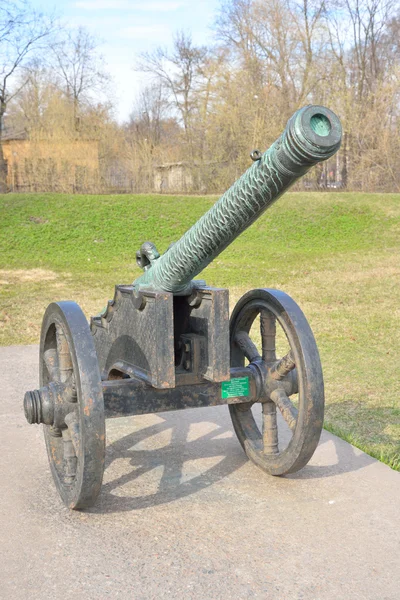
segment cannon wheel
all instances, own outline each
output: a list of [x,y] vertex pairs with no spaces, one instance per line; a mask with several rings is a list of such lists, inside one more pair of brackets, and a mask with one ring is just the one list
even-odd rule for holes
[[44,425],[44,432],[51,471],[58,491],[65,504],[71,509],[87,508],[93,505],[100,491],[103,476],[105,451],[105,424],[103,395],[100,374],[94,345],[87,321],[80,307],[74,302],[51,303],[45,313],[42,326],[40,348],[40,385],[45,386],[51,382],[64,383],[71,391],[67,410],[63,404],[63,397],[59,399],[60,405],[56,408],[66,413],[64,424],[60,428]]
[[[235,337],[238,331],[244,331],[252,337],[258,321],[262,349],[259,353],[260,364],[269,368],[277,363],[276,348],[277,332],[281,329],[284,333],[283,338],[292,352],[298,386],[298,396],[297,407],[288,397],[289,416],[292,433],[291,439],[286,447],[279,450],[280,425],[284,428],[284,422],[276,418],[277,406],[270,398],[263,398],[263,431],[260,431],[253,414],[257,404],[242,403],[229,406],[234,429],[243,448],[249,458],[262,469],[272,475],[283,475],[298,471],[309,461],[317,446],[323,425],[324,403],[324,389],[322,371],[318,351],[313,334],[304,315],[296,303],[287,295],[280,291],[269,289],[255,289],[244,295],[237,304],[232,314],[230,322],[231,366],[238,367],[245,365],[245,356],[235,341]],[[282,414],[288,422],[288,410],[283,410]]]

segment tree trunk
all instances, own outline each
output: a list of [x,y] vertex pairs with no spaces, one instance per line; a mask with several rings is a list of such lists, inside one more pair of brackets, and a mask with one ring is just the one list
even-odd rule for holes
[[0,193],[7,193],[7,162],[4,157],[2,141],[3,125],[4,115],[6,108],[6,103],[2,100],[0,100]]
[[7,186],[7,162],[4,158],[3,149],[0,140],[0,193],[5,193],[8,191]]
[[347,134],[344,130],[343,134],[342,151],[342,162],[341,179],[343,188],[347,189],[348,183],[348,156],[347,151],[348,153],[347,142],[348,142],[347,138]]

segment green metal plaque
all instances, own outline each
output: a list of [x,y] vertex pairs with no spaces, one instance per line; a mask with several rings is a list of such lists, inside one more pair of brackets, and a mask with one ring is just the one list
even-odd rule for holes
[[221,384],[221,390],[222,398],[229,398],[234,397],[249,396],[250,392],[249,377],[243,377],[241,378],[235,378]]

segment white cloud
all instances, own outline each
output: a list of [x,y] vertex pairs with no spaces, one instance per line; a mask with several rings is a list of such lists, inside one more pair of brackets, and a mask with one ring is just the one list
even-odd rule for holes
[[128,0],[83,0],[75,3],[76,8],[92,11],[107,10],[126,10],[152,12],[171,12],[176,10],[186,3],[182,0],[171,1],[169,0],[161,1],[139,2],[132,2]]

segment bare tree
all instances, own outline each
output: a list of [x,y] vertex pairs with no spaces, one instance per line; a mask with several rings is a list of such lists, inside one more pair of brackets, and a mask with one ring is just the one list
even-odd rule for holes
[[[330,67],[332,86],[330,96],[341,116],[344,129],[344,134],[341,155],[341,180],[346,187],[349,182],[349,165],[351,160],[353,173],[360,172],[357,166],[362,164],[365,172],[365,161],[367,156],[376,158],[383,155],[378,150],[382,133],[389,124],[387,110],[391,111],[388,94],[393,97],[394,88],[392,79],[395,71],[395,64],[399,57],[395,50],[396,42],[390,31],[390,22],[395,31],[395,20],[391,21],[396,0],[327,0],[325,15],[330,44]],[[365,186],[365,174],[356,178],[355,185]],[[382,103],[384,99],[385,109],[382,113]],[[375,168],[371,163],[370,172]],[[398,112],[398,104],[394,112]]]
[[307,99],[315,88],[321,77],[319,58],[323,51],[323,40],[321,33],[324,0],[265,0],[261,2],[253,0],[224,0],[216,24],[216,32],[219,39],[230,48],[239,65],[245,68],[250,77],[250,83],[257,94],[266,87],[274,87],[280,94],[280,103],[284,118]]
[[163,125],[167,117],[167,105],[166,93],[161,81],[152,85],[145,87],[141,92],[129,119],[127,126],[127,130],[133,132],[136,136],[144,139],[149,142],[151,149],[161,142],[163,130]]
[[7,112],[7,126],[17,132],[25,132],[29,139],[51,139],[64,138],[73,128],[72,110],[62,90],[57,84],[54,73],[44,65],[42,61],[34,60],[32,64],[25,70],[21,79],[16,81],[17,87],[21,87],[18,94],[9,102]]
[[387,72],[400,63],[400,5],[396,15],[390,17],[389,21],[386,28],[381,37],[380,43],[378,46],[378,52],[380,63],[380,72]]
[[[0,192],[6,191],[7,167],[2,148],[2,138],[4,126],[4,116],[6,112],[8,102],[19,92],[26,80],[20,73],[26,68],[32,56],[42,51],[46,45],[51,35],[55,30],[56,24],[54,17],[48,17],[32,8],[26,0],[0,0],[0,7]],[[20,76],[20,85],[16,88],[11,85],[18,75]]]
[[222,42],[225,47],[231,50],[234,57],[238,60],[239,66],[243,66],[248,74],[254,91],[257,92],[265,82],[265,68],[266,64],[260,55],[254,29],[254,4],[253,0],[223,0],[221,4],[220,10],[217,16],[215,28],[217,39]]
[[365,102],[366,94],[374,91],[374,86],[378,83],[385,71],[382,59],[382,50],[395,4],[398,0],[333,0],[327,2],[326,17],[330,36],[331,50],[342,68],[343,77],[346,78],[346,83],[354,92],[353,99]]
[[80,116],[80,109],[83,104],[92,104],[105,97],[110,80],[110,76],[106,72],[103,58],[98,51],[98,42],[87,30],[82,27],[75,31],[67,30],[63,38],[51,46],[53,58],[51,64],[57,74],[60,86],[64,89],[67,96],[73,105],[75,128],[79,130]]
[[185,138],[189,145],[190,153],[193,159],[192,128],[192,118],[197,109],[197,97],[196,93],[202,76],[202,67],[208,53],[207,48],[194,46],[190,35],[179,31],[175,36],[173,42],[173,49],[171,53],[160,47],[152,53],[145,53],[141,55],[137,69],[150,74],[163,85],[170,97],[170,102],[181,120],[185,134]]

